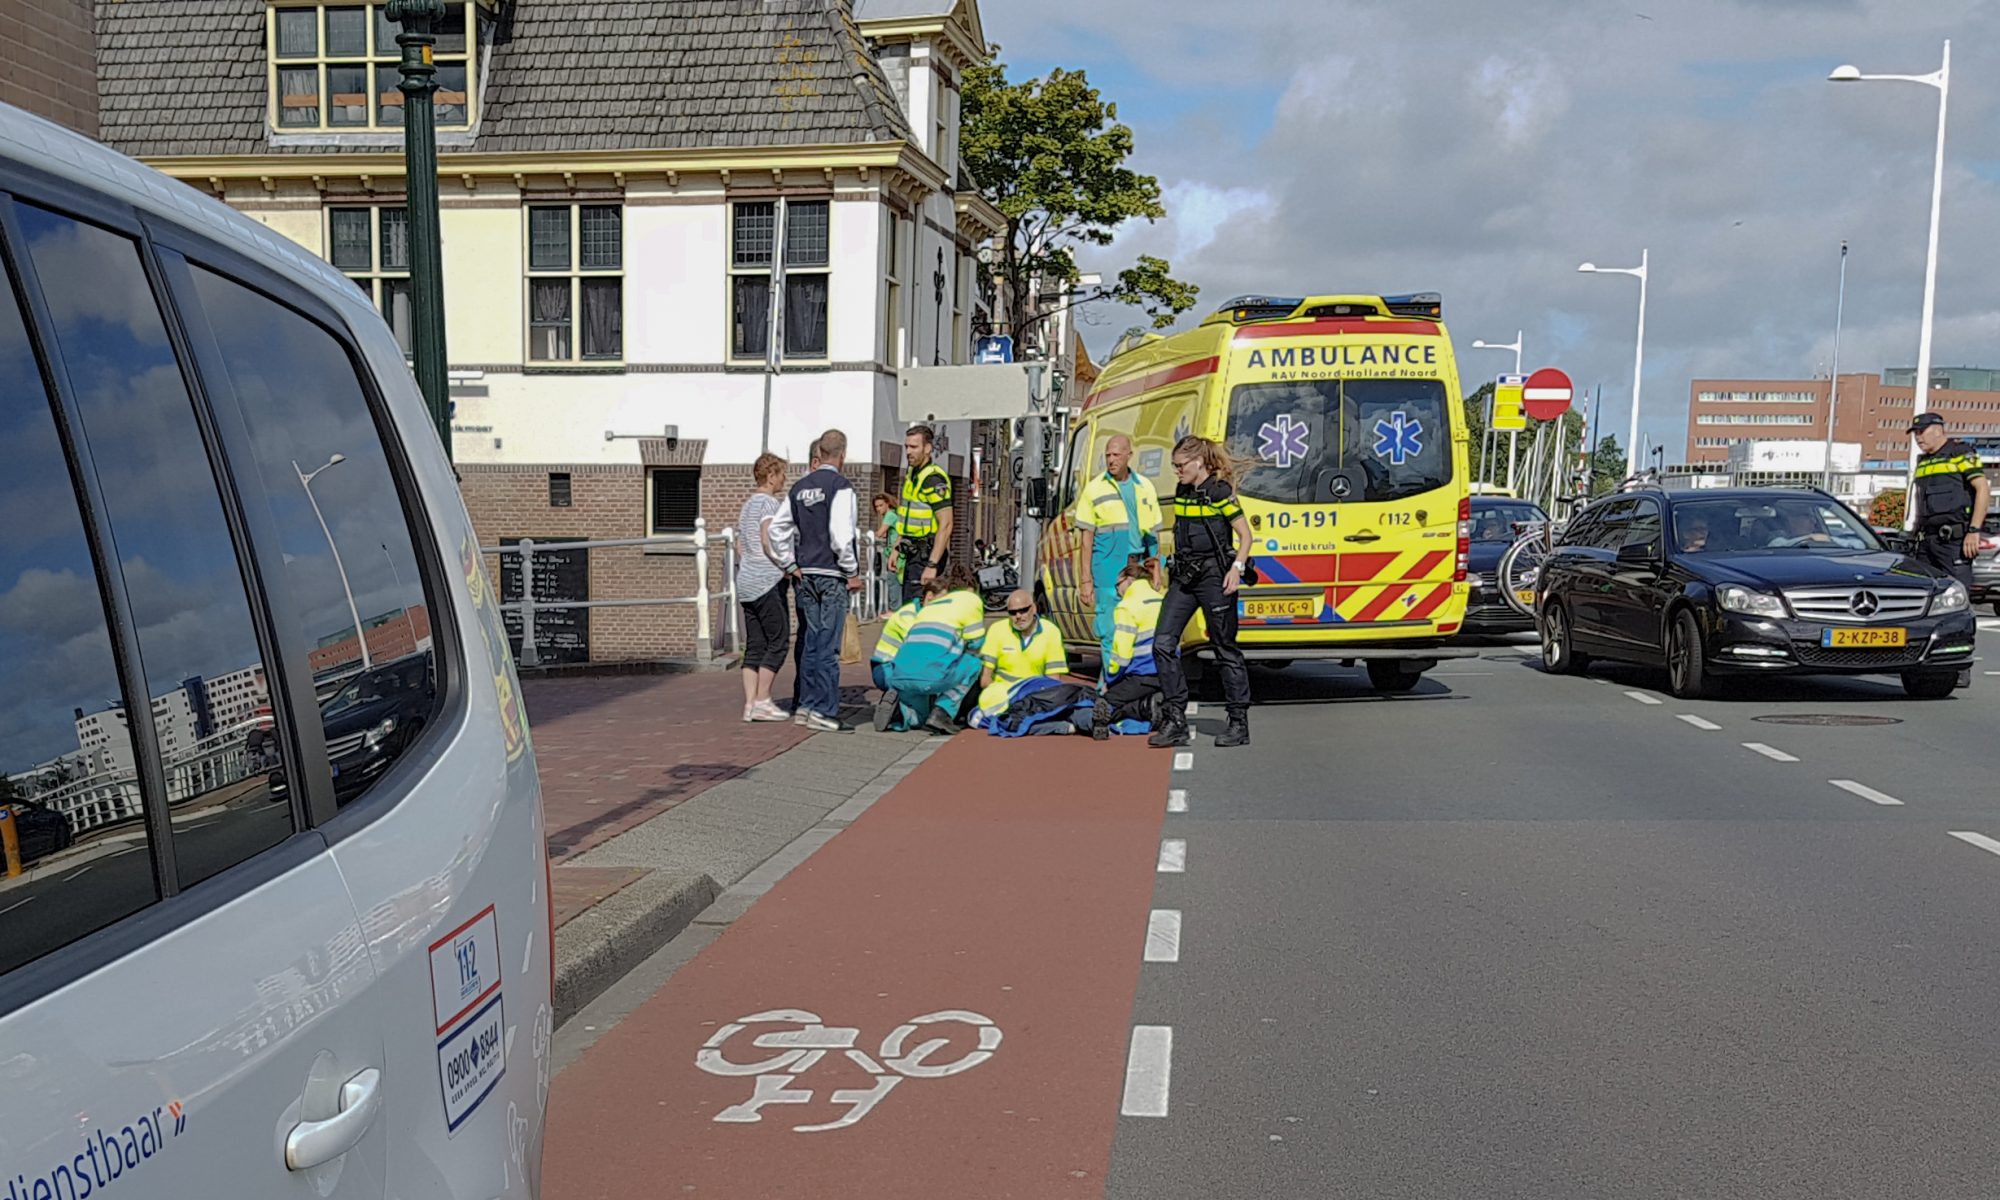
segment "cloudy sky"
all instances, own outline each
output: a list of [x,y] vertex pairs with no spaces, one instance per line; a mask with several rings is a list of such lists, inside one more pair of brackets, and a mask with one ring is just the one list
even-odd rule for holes
[[[1915,364],[1938,92],[1908,83],[1828,84],[1828,70],[1849,61],[1872,73],[1930,73],[1951,37],[1953,60],[1934,363],[2000,366],[2000,4],[1980,0],[1440,0],[1394,4],[1369,0],[1090,0],[986,0],[982,15],[1017,80],[1058,65],[1085,68],[1138,136],[1137,166],[1161,179],[1170,216],[1132,229],[1092,265],[1114,270],[1139,252],[1161,253],[1203,291],[1203,313],[1235,293],[1440,290],[1468,384],[1511,365],[1509,354],[1471,349],[1473,339],[1507,342],[1524,329],[1529,367],[1560,365],[1583,387],[1604,386],[1603,431],[1623,439],[1630,403],[1637,280],[1576,273],[1580,261],[1634,267],[1644,246],[1652,256],[1641,429],[1679,458],[1693,376],[1799,377],[1830,367],[1840,240],[1851,241],[1842,373]],[[1088,336],[1096,353],[1133,322],[1133,311],[1105,309]]]

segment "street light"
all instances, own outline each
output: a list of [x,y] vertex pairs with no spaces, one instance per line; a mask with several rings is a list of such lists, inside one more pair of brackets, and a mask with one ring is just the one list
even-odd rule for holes
[[1829,395],[1829,407],[1824,452],[1824,487],[1830,493],[1833,489],[1833,469],[1832,450],[1837,409],[1838,371],[1844,313],[1844,296],[1849,244],[1843,239],[1840,250],[1840,280],[1836,311],[1836,325]]
[[357,604],[336,544],[324,517],[310,488],[311,481],[325,471],[346,461],[344,455],[335,452],[325,464],[309,473],[303,471],[294,459],[293,465],[329,546],[342,584],[359,643],[363,670],[372,668]]
[[395,41],[401,49],[399,89],[403,94],[407,210],[412,292],[412,361],[415,375],[448,459],[453,453],[444,312],[434,109],[435,69],[433,62],[436,23],[446,16],[444,0],[389,0],[384,15],[401,27]]
[[[1522,373],[1524,335],[1523,331],[1517,331],[1515,342],[1508,344],[1491,343],[1476,339],[1472,344],[1475,349],[1511,350],[1515,356],[1515,375]],[[1517,446],[1518,431],[1509,430],[1508,469],[1507,486],[1511,491],[1515,485],[1515,461]],[[1490,441],[1495,439],[1495,432],[1491,427],[1491,419],[1489,415],[1487,434]],[[1493,412],[1493,405],[1489,401],[1489,414]],[[1490,468],[1490,455],[1486,455],[1488,462]]]
[[1628,479],[1637,473],[1637,449],[1639,425],[1649,254],[1648,249],[1642,248],[1641,261],[1637,268],[1605,268],[1586,261],[1577,270],[1582,273],[1621,274],[1635,276],[1640,282],[1633,390],[1627,448],[1626,470]]
[[[1938,71],[1926,75],[1865,74],[1851,64],[1839,66],[1827,77],[1834,82],[1889,81],[1920,83],[1936,88],[1939,93],[1938,121],[1935,150],[1925,283],[1920,331],[1919,359],[1915,384],[1913,417],[1928,411],[1928,400],[1939,234],[1950,64],[1950,42],[1947,38],[1943,46],[1942,62]],[[1906,497],[1913,491],[1917,452],[1913,441],[1910,451]],[[1905,530],[1914,529],[1914,509],[1906,503]]]

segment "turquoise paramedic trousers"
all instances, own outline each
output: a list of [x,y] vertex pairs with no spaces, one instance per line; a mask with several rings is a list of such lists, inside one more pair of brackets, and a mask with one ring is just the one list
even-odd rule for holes
[[889,673],[889,681],[897,691],[899,714],[904,728],[921,727],[935,706],[956,719],[966,696],[981,676],[981,660],[975,655],[961,652],[945,660],[924,646],[916,646],[899,653]]

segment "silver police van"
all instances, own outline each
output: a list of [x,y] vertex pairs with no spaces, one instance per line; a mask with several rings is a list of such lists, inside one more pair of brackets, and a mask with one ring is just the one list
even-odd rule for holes
[[448,463],[396,340],[364,295],[315,257],[188,187],[36,117],[0,107],[0,776],[0,1197],[513,1197],[537,1195],[549,1067],[552,926],[540,799],[529,735],[501,619]]

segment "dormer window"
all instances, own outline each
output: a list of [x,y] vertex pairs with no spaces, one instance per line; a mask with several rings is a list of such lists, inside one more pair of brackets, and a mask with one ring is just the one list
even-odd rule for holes
[[[267,7],[269,66],[269,122],[279,132],[332,132],[401,129],[404,97],[400,90],[398,25],[387,17],[386,3],[329,5],[278,5]],[[435,51],[435,122],[438,129],[464,129],[472,124],[480,28],[478,0],[447,3],[444,17],[437,23]]]

